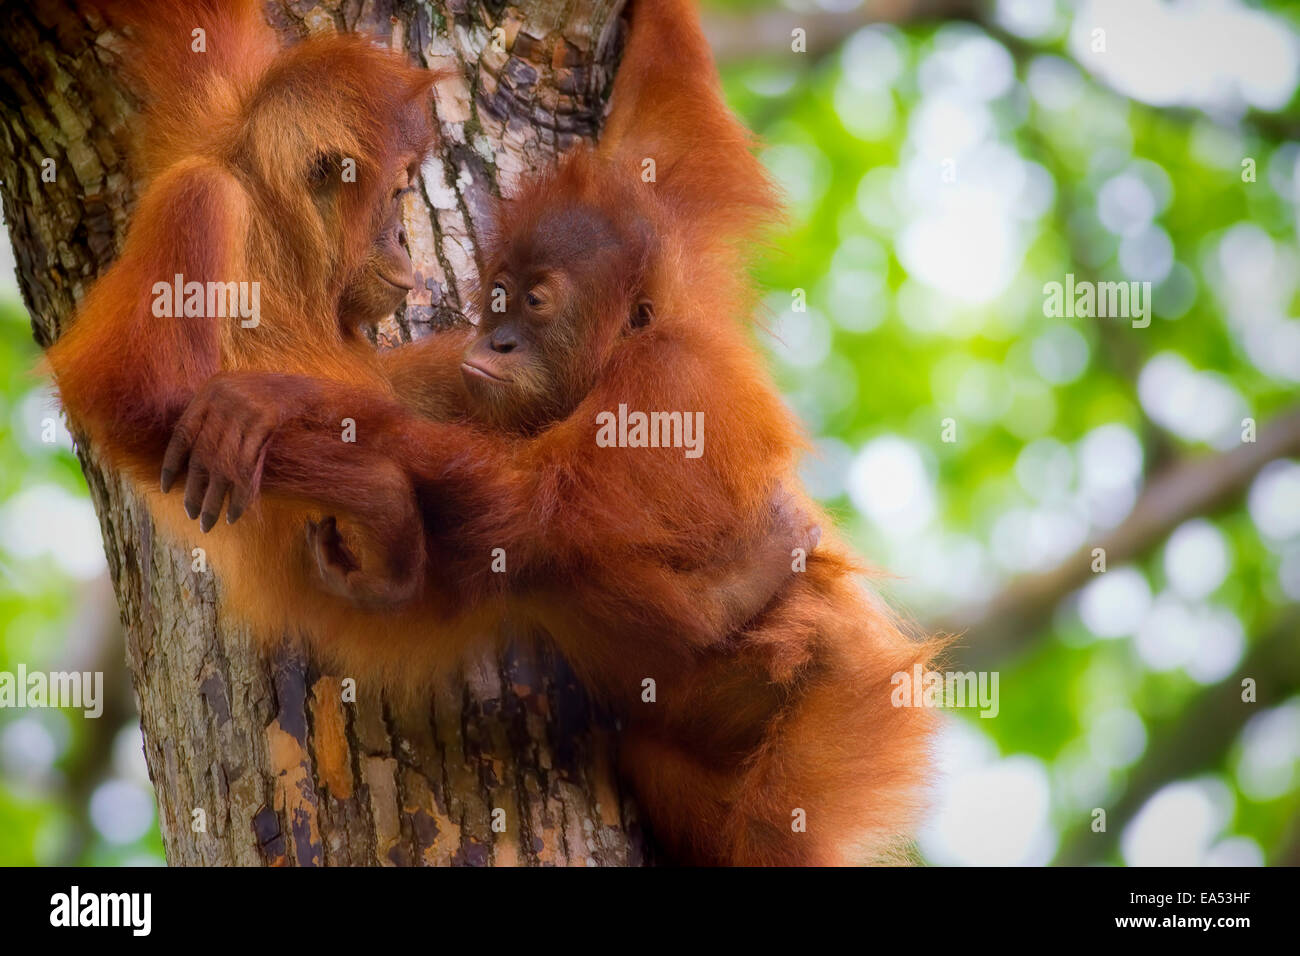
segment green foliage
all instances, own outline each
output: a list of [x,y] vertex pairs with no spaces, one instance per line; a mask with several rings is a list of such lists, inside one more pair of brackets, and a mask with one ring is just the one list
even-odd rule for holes
[[[1266,423],[1296,402],[1296,382],[1268,366],[1269,349],[1249,345],[1245,322],[1276,291],[1276,309],[1294,324],[1297,202],[1300,115],[1251,112],[1235,123],[1191,109],[1159,109],[1114,92],[1078,61],[1060,31],[1038,42],[962,23],[872,29],[825,56],[776,48],[755,61],[723,64],[727,98],[766,143],[764,157],[790,197],[791,213],[761,265],[774,372],[821,452],[808,466],[809,480],[868,559],[898,576],[888,590],[921,620],[974,621],[974,607],[1025,571],[1045,570],[1095,541],[1149,478],[1173,461],[1224,453],[1224,431],[1201,435],[1167,394],[1179,382],[1233,430],[1242,416]],[[1172,755],[1154,752],[1166,731],[1187,724],[1207,687],[1235,688],[1245,656],[1295,616],[1300,540],[1272,536],[1241,499],[1183,530],[1211,545],[1208,553],[1156,539],[1128,568],[1113,566],[1061,602],[1020,653],[998,662],[1000,701],[995,719],[960,711],[942,762],[957,781],[942,798],[951,809],[976,790],[986,802],[967,827],[1026,840],[1009,858],[981,857],[941,825],[921,846],[934,862],[1047,862],[1059,851],[1073,861],[1134,862],[1119,833],[1132,821],[1111,817],[1108,836],[1085,834],[1093,807],[1114,807],[1147,766],[1167,766]],[[85,498],[84,483],[63,431],[53,447],[39,440],[47,410],[25,313],[11,293],[0,308],[0,672],[34,661],[55,667],[86,624],[75,617],[87,580],[55,546],[31,548],[31,523],[50,517],[18,510],[34,488]],[[86,752],[87,723],[76,714],[0,712],[0,862],[120,862],[162,855],[156,826],[141,838],[113,844],[89,824],[88,795],[101,782],[70,777]],[[1295,862],[1300,844],[1300,687],[1241,707],[1227,751],[1193,750],[1161,785],[1188,781],[1229,799],[1202,840],[1233,859]],[[1114,208],[1123,217],[1152,197],[1156,206],[1140,234],[1158,259],[1165,238],[1174,263],[1155,284],[1155,312],[1147,329],[1122,319],[1045,316],[1044,283],[1127,279],[1122,236],[1103,223],[1104,194],[1126,175],[1142,183]],[[984,101],[933,80],[946,50],[972,41],[987,59],[975,83],[1006,62],[1013,80]],[[1194,573],[1223,555],[1227,566],[1204,594],[1186,595],[1187,553]],[[1137,588],[1105,600],[1090,591],[1100,580]],[[714,0],[729,13],[770,9],[752,0]],[[1186,364],[1182,379],[1153,379],[1174,358]],[[1173,607],[1181,626],[1158,628],[1158,610]],[[1242,181],[1244,157],[1256,160],[1256,182]],[[807,312],[791,311],[796,288],[806,293]],[[1263,6],[1300,23],[1293,5]],[[956,441],[942,440],[945,418],[954,422]],[[909,251],[909,228],[929,227]],[[1096,633],[1127,614],[1117,634]],[[966,122],[977,133],[958,149]],[[1119,510],[1101,521],[1098,502]],[[968,294],[993,277],[988,295]],[[1037,818],[1042,832],[1015,829]],[[965,285],[936,289],[955,274]],[[1141,461],[1125,462],[1129,440]]]
[[[87,602],[88,585],[102,574],[102,547],[82,474],[46,384],[37,373],[39,355],[24,308],[11,289],[0,293],[0,462],[0,573],[0,672],[15,674],[20,663],[29,670],[66,670],[91,633],[105,630],[83,616],[97,607]],[[153,800],[149,785],[126,767],[109,764],[90,749],[104,746],[97,727],[78,710],[0,709],[0,863],[8,865],[162,861],[161,839],[153,822],[140,837],[112,843],[94,826],[89,804],[99,785],[119,780],[127,791]],[[108,639],[121,640],[110,626]]]
[[[976,568],[993,579],[975,594],[988,596],[1016,576],[995,553],[1019,547],[1004,525],[1010,513],[1029,509],[1024,535],[1045,534],[1044,518],[1077,508],[1085,439],[1101,426],[1119,426],[1139,442],[1145,479],[1177,459],[1212,455],[1234,446],[1221,435],[1212,442],[1157,420],[1138,383],[1156,358],[1178,356],[1205,382],[1221,383],[1237,417],[1253,417],[1261,428],[1296,401],[1296,381],[1262,367],[1231,309],[1250,306],[1219,272],[1226,236],[1248,224],[1255,257],[1296,255],[1296,148],[1275,135],[1297,118],[1251,114],[1241,124],[1217,123],[1196,110],[1161,110],[1113,92],[1074,59],[1061,38],[1034,44],[964,23],[901,29],[869,28],[885,44],[853,45],[820,59],[774,50],[762,60],[729,65],[723,72],[729,99],[765,141],[769,166],[788,192],[793,212],[760,272],[769,296],[777,377],[822,448],[838,448],[841,477],[854,454],[881,435],[900,438],[917,453],[934,498],[933,520],[901,530],[854,512],[853,473],[828,498],[872,563],[902,575],[891,587],[922,619],[951,619],[971,604],[945,579],[961,563],[935,564],[917,538],[976,546]],[[996,720],[960,715],[1004,757],[1033,755],[1050,784],[1052,829],[1059,835],[1080,826],[1081,814],[1118,798],[1148,759],[1152,727],[1185,723],[1203,686],[1242,677],[1237,669],[1155,663],[1140,620],[1115,639],[1099,639],[1080,618],[1078,593],[1065,596],[1047,628],[1031,637],[1027,653],[1000,663],[1001,709]],[[922,77],[946,48],[971,38],[996,42],[1014,69],[1014,83],[987,103],[968,101],[968,113],[991,124],[986,138],[1050,188],[1051,200],[1020,222],[1022,256],[997,294],[974,302],[932,291],[900,252],[906,230],[944,190],[982,187],[998,168],[957,160],[955,184],[943,181],[943,152],[927,154],[923,111],[942,98]],[[1193,600],[1180,597],[1166,572],[1166,541],[1154,541],[1136,564],[1150,591],[1151,610],[1168,600],[1215,621],[1225,647],[1241,635],[1234,661],[1285,621],[1297,595],[1282,561],[1297,543],[1271,540],[1238,500],[1209,519],[1227,554],[1228,568],[1212,591]],[[1102,189],[1125,173],[1138,173],[1158,198],[1151,224],[1168,238],[1175,264],[1157,284],[1150,328],[1134,328],[1124,319],[1046,317],[1043,310],[1045,282],[1129,278],[1120,258],[1121,239],[1098,220]],[[1292,749],[1290,786],[1268,800],[1253,799],[1230,752],[1193,755],[1229,787],[1233,805],[1209,839],[1248,838],[1264,861],[1294,860],[1300,776],[1300,726],[1290,726],[1272,745]],[[1056,442],[1074,471],[1061,494],[1024,480],[1027,445]],[[863,51],[889,47],[900,62],[894,78],[874,89],[852,87]],[[1074,106],[1056,110],[1031,89],[1033,72],[1050,68],[1069,84]],[[1072,376],[1045,375],[1043,353],[1060,336],[1085,357]],[[952,255],[958,269],[996,239],[996,221],[978,222]],[[1044,570],[1102,534],[1096,523],[1086,534],[1062,534],[1072,546],[1018,570]],[[1295,316],[1294,284],[1272,274],[1284,316]],[[1241,705],[1240,723],[1286,703],[1286,698]],[[1125,861],[1113,840],[1096,850],[1099,859]],[[791,310],[794,289],[807,290],[808,313]],[[1242,158],[1256,160],[1257,181],[1243,182]],[[941,421],[955,419],[957,441],[942,442]],[[1095,803],[1071,803],[1077,790],[1092,792]],[[1025,211],[1023,196],[1005,210],[1012,218]],[[1289,714],[1300,712],[1292,686]]]

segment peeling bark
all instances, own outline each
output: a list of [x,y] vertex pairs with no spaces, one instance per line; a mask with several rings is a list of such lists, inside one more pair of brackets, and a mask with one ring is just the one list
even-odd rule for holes
[[[208,571],[194,571],[189,556],[158,537],[143,503],[79,441],[77,450],[97,512],[126,635],[126,647],[168,859],[172,865],[616,865],[648,862],[650,845],[613,773],[614,729],[590,704],[563,662],[547,651],[514,650],[479,663],[461,681],[413,710],[361,693],[347,702],[342,681],[287,649],[266,656],[222,608],[219,584]],[[387,347],[466,320],[463,302],[474,281],[474,250],[489,199],[599,128],[616,60],[622,0],[539,0],[520,8],[482,0],[282,2],[267,4],[267,19],[288,39],[323,30],[359,30],[383,37],[428,67],[453,67],[459,79],[439,88],[437,110],[444,143],[425,165],[423,194],[408,201],[408,234],[420,281],[404,309],[378,329],[378,344]],[[128,122],[137,101],[118,77],[120,38],[64,0],[0,8],[0,179],[21,285],[38,343],[55,341],[88,287],[117,254],[136,192],[127,159]],[[57,181],[42,182],[42,160],[53,158]],[[504,832],[493,832],[494,811],[504,811]]]

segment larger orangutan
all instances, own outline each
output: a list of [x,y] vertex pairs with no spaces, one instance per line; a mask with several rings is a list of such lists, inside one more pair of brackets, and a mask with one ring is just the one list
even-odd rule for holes
[[[415,282],[402,228],[401,207],[433,137],[428,94],[437,78],[361,36],[323,35],[281,48],[255,0],[90,0],[128,39],[127,69],[147,99],[133,164],[143,186],[120,256],[88,294],[73,325],[47,353],[66,412],[101,454],[131,477],[164,531],[189,547],[201,544],[227,593],[224,609],[247,620],[265,641],[302,633],[324,649],[354,647],[377,627],[373,614],[353,603],[358,587],[336,601],[316,587],[316,567],[307,551],[304,526],[340,531],[335,521],[317,523],[322,508],[356,521],[352,537],[372,535],[383,564],[368,604],[390,602],[408,594],[423,561],[416,504],[402,467],[374,460],[362,486],[281,482],[248,520],[213,529],[227,493],[231,523],[248,505],[248,486],[192,465],[183,507],[206,535],[194,535],[177,498],[159,495],[157,481],[164,448],[180,415],[202,384],[218,371],[267,369],[308,374],[406,403],[422,414],[444,417],[458,413],[459,361],[431,370],[427,357],[445,346],[441,338],[423,352],[373,350],[361,328],[391,313]],[[766,553],[735,550],[729,563],[699,571],[704,605],[679,619],[684,627],[719,627],[751,617],[789,571],[763,556],[788,554],[787,542],[804,536],[784,495],[770,507],[773,534]],[[410,618],[390,646],[405,650],[366,672],[411,677],[410,658],[433,642],[441,659],[480,649],[502,615],[500,601],[446,601]],[[331,444],[307,475],[330,474],[332,456],[352,449]],[[441,621],[440,641],[429,642],[429,624]]]
[[[378,556],[327,520],[314,527],[309,539],[327,589],[370,605],[388,624],[369,639],[334,647],[353,667],[439,667],[438,646],[415,658],[394,635],[435,614],[504,603],[515,616],[551,634],[580,675],[625,721],[621,760],[660,841],[682,862],[751,864],[832,863],[878,856],[905,832],[921,799],[934,717],[929,711],[891,706],[891,677],[931,660],[936,642],[912,642],[858,582],[856,563],[840,543],[824,541],[751,618],[717,614],[717,582],[736,551],[768,554],[773,540],[773,501],[793,486],[799,432],[755,354],[744,319],[753,305],[745,252],[777,204],[747,135],[725,106],[695,11],[687,0],[635,0],[631,32],[599,152],[581,148],[503,207],[482,267],[481,324],[466,337],[441,337],[405,350],[402,377],[428,383],[424,400],[452,422],[418,417],[380,392],[295,375],[236,373],[213,377],[179,422],[164,467],[169,478],[188,466],[186,498],[220,504],[225,487],[239,488],[238,508],[259,493],[383,495],[396,468],[410,480],[422,521],[390,544],[402,553],[418,541],[424,547],[417,598],[390,555]],[[346,417],[357,423],[356,443],[341,445],[337,424]],[[396,516],[408,511],[405,491],[390,499]],[[792,513],[820,514],[801,494]]]
[[[203,382],[222,369],[279,369],[347,382],[376,395],[395,395],[386,368],[359,328],[391,313],[415,282],[399,217],[404,197],[433,138],[429,94],[436,77],[360,36],[316,36],[282,50],[256,2],[97,0],[92,5],[127,36],[130,54],[123,61],[146,101],[132,163],[142,188],[120,255],[87,295],[73,324],[47,353],[63,407],[98,452],[132,478],[163,530],[190,546],[200,543],[176,499],[161,496],[156,483],[164,449],[177,419]],[[272,496],[245,527],[226,528],[201,540],[231,597],[226,602],[270,636],[316,618],[355,620],[350,602],[329,602],[308,584],[301,529],[308,513],[300,503]],[[416,513],[398,514],[389,499],[382,509],[324,494],[321,501],[364,517],[366,527],[389,541]],[[418,545],[407,558],[394,550],[393,574],[418,557]],[[405,480],[395,468],[389,482],[394,489]],[[243,507],[235,488],[233,515]]]

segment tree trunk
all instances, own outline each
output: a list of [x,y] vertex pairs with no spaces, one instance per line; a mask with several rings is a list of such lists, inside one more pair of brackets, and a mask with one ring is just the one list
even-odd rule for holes
[[[613,774],[615,734],[609,720],[594,712],[562,662],[549,653],[517,650],[481,663],[457,685],[413,712],[381,699],[342,700],[340,679],[286,650],[265,656],[222,609],[220,584],[210,572],[194,572],[188,555],[157,537],[148,513],[123,480],[97,462],[95,450],[78,441],[78,453],[98,514],[126,635],[126,644],[168,860],[173,864],[307,865],[522,864],[640,864],[649,857],[649,844]],[[379,345],[390,345],[460,321],[487,199],[599,128],[617,54],[621,0],[538,0],[519,9],[483,0],[417,3],[400,0],[288,1],[267,6],[267,17],[286,39],[327,30],[357,30],[382,36],[427,66],[452,66],[459,77],[438,90],[437,109],[444,143],[425,171],[424,208],[407,229],[417,269],[425,280],[403,311],[379,329]],[[37,0],[0,9],[0,95],[4,110],[0,178],[21,284],[38,342],[48,346],[66,326],[87,287],[117,253],[135,192],[126,159],[127,121],[137,101],[117,75],[122,39],[65,0]],[[53,159],[55,182],[42,178],[42,160]]]

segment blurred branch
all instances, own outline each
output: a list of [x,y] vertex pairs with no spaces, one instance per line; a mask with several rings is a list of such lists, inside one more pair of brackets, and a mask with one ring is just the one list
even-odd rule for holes
[[983,5],[976,0],[868,0],[858,9],[847,12],[812,11],[802,13],[783,9],[730,14],[712,13],[706,16],[703,26],[717,61],[740,60],[790,51],[792,30],[799,27],[806,31],[807,53],[814,58],[836,49],[849,34],[864,26],[874,23],[896,23],[973,17]]
[[[1081,814],[1086,819],[1067,836],[1055,863],[1062,865],[1078,865],[1105,860],[1127,825],[1150,796],[1164,784],[1221,768],[1243,725],[1263,708],[1277,706],[1300,689],[1300,656],[1295,653],[1296,634],[1300,631],[1300,611],[1293,607],[1271,628],[1232,677],[1199,693],[1189,704],[1152,729],[1147,754],[1133,770],[1122,793],[1107,806],[1107,831],[1098,834],[1091,831],[1091,814]],[[1256,681],[1257,704],[1242,701],[1241,679],[1249,677]]]
[[1229,452],[1188,459],[1167,468],[1150,480],[1127,518],[1119,526],[1081,547],[1077,552],[1054,569],[1016,579],[980,609],[951,616],[945,630],[965,633],[954,655],[963,667],[979,669],[1001,660],[1020,649],[1049,618],[1056,605],[1090,578],[1093,548],[1104,548],[1108,568],[1139,556],[1165,538],[1177,526],[1191,517],[1212,512],[1236,500],[1263,466],[1275,459],[1300,453],[1300,405],[1276,417],[1260,430],[1255,443],[1245,443]]

